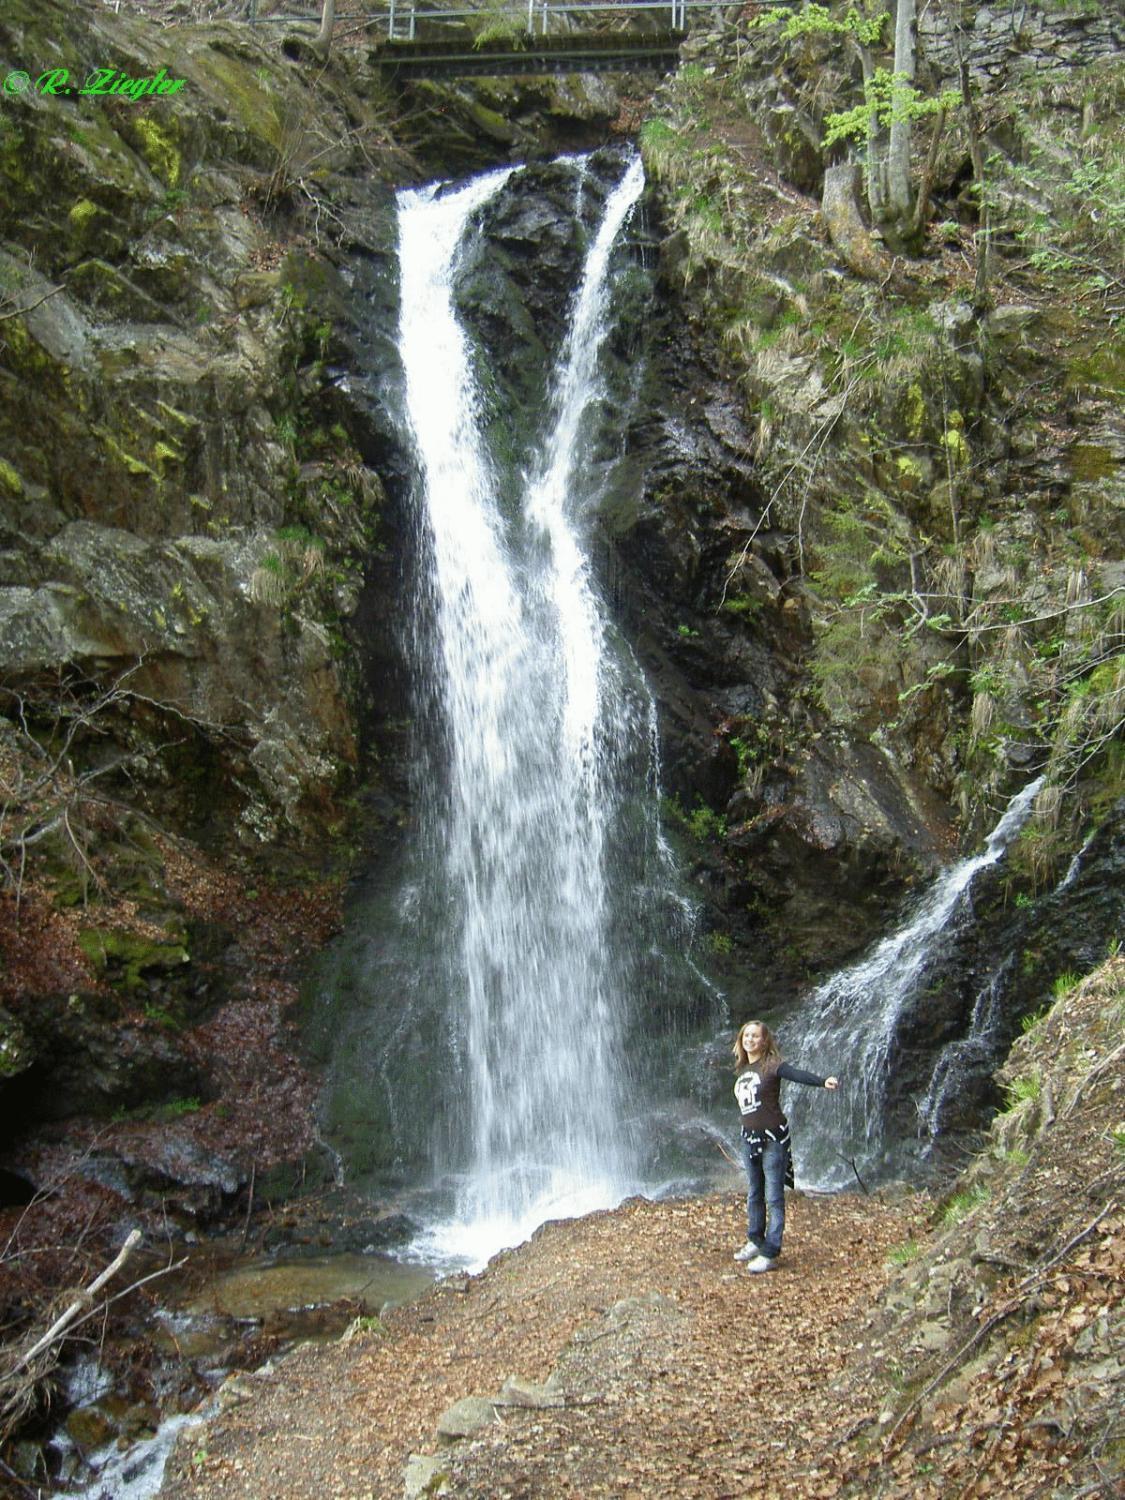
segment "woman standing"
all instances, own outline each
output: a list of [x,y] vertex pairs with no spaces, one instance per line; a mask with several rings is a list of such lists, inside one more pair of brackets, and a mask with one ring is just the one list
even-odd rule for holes
[[743,1160],[748,1180],[747,1212],[748,1234],[746,1244],[734,1254],[736,1260],[747,1262],[748,1273],[759,1273],[773,1269],[781,1251],[785,1212],[784,1191],[787,1181],[792,1185],[789,1125],[780,1108],[780,1085],[783,1080],[834,1090],[839,1086],[836,1076],[822,1078],[783,1062],[771,1030],[761,1022],[751,1021],[740,1029],[733,1047],[738,1073],[734,1089],[741,1115]]

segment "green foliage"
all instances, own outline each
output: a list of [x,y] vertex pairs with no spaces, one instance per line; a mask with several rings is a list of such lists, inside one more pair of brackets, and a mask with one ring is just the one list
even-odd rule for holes
[[[1064,183],[1054,186],[1061,203],[1028,211],[1016,231],[1017,238],[1029,248],[1029,264],[1046,274],[1093,272],[1087,283],[1088,290],[1101,290],[1112,284],[1111,268],[1119,269],[1121,261],[1120,245],[1125,236],[1125,155],[1114,158],[1089,157],[1079,164]],[[1090,265],[1087,256],[1105,254],[1106,265]],[[1028,172],[1034,181],[1037,174],[1033,165]]]
[[283,310],[288,313],[299,313],[304,311],[308,304],[308,295],[307,291],[296,286],[291,282],[285,282],[280,289],[280,299],[282,303]]
[[928,663],[914,684],[900,687],[904,673],[903,643],[924,629],[940,631],[949,627],[948,615],[920,613],[911,591],[881,587],[878,570],[889,571],[908,561],[909,536],[899,537],[893,513],[880,495],[864,496],[861,509],[845,504],[820,515],[814,545],[815,564],[809,573],[829,608],[817,627],[817,650],[810,667],[822,703],[839,723],[854,722],[862,702],[876,706],[883,720],[892,720],[895,710],[958,669],[948,660]]
[[944,111],[948,112],[960,105],[961,97],[959,90],[946,90],[937,95],[924,96],[913,86],[908,77],[880,66],[864,83],[864,101],[848,110],[825,115],[827,130],[822,143],[826,149],[843,140],[865,140],[874,128],[885,129],[903,120],[916,121]]
[[1022,1033],[1026,1035],[1030,1035],[1041,1027],[1051,1008],[1051,1004],[1046,1004],[1037,1010],[1022,1017],[1020,1024]]
[[349,1335],[357,1333],[375,1333],[381,1335],[386,1333],[386,1326],[378,1316],[372,1315],[361,1315],[354,1319],[346,1331]]
[[875,580],[871,566],[871,558],[875,543],[874,528],[853,508],[845,502],[838,509],[824,513],[817,549],[819,565],[813,568],[810,575],[824,594],[841,602],[860,603],[862,595],[873,600]]
[[300,524],[280,528],[276,533],[277,550],[263,555],[250,578],[250,595],[254,601],[280,608],[289,605],[312,581],[323,573],[325,567],[326,545],[323,539],[313,534]]
[[170,1100],[158,1105],[143,1105],[131,1109],[120,1107],[114,1111],[111,1118],[116,1122],[139,1120],[170,1122],[187,1115],[196,1113],[203,1107],[199,1097],[192,1096]]
[[1021,1075],[1007,1085],[1005,1091],[1007,1103],[1006,1107],[1009,1111],[1026,1100],[1038,1100],[1042,1086],[1040,1077],[1033,1075]]
[[746,618],[750,618],[759,613],[763,607],[763,599],[743,592],[726,597],[723,602],[722,608],[725,612]]
[[315,548],[323,551],[325,547],[324,539],[315,535],[302,525],[289,525],[277,529],[275,535],[279,541],[293,544],[302,548]]
[[1070,971],[1066,971],[1056,978],[1052,986],[1052,994],[1056,1000],[1064,998],[1075,989],[1080,982],[1080,976]]
[[167,1009],[151,1002],[145,1004],[143,1011],[145,1018],[168,1029],[175,1030],[179,1029],[180,1023],[176,1016]]
[[677,85],[692,124],[700,128],[705,128],[710,124],[707,104],[710,94],[708,72],[698,63],[690,62],[682,65],[677,76]]
[[884,25],[889,19],[889,12],[885,11],[873,16],[864,16],[852,6],[842,17],[818,3],[807,3],[798,12],[789,7],[779,7],[760,13],[749,23],[756,27],[780,25],[779,39],[787,41],[809,36],[838,35],[851,35],[866,45],[877,45],[881,37]]
[[666,179],[672,175],[682,154],[686,151],[683,137],[668,120],[661,118],[650,118],[642,125],[639,138],[646,169],[655,176]]
[[879,696],[884,686],[898,675],[900,645],[892,634],[869,621],[862,613],[842,611],[829,619],[818,632],[816,654],[810,667],[821,703],[839,724],[853,723],[859,715],[862,705]]
[[959,1191],[950,1198],[942,1211],[941,1222],[944,1227],[953,1227],[961,1222],[989,1197],[989,1190],[986,1184],[978,1183],[969,1188]]
[[170,1120],[198,1112],[202,1106],[199,1097],[187,1097],[170,1101],[162,1106],[159,1112],[162,1118]]
[[923,678],[898,694],[898,703],[905,704],[915,696],[926,691],[937,683],[956,673],[959,669],[952,661],[941,661],[929,664]]
[[749,743],[740,736],[731,736],[728,742],[736,755],[740,779],[745,777],[761,754],[760,747]]
[[709,945],[713,953],[721,957],[727,956],[731,953],[733,946],[732,940],[729,935],[716,931],[709,933]]
[[1005,1164],[1019,1168],[1026,1166],[1030,1158],[1028,1152],[1020,1147],[1009,1147],[998,1153],[998,1160]]
[[887,1255],[887,1261],[891,1264],[897,1266],[905,1266],[918,1259],[921,1253],[921,1247],[918,1242],[911,1240],[891,1248]]
[[[1121,732],[1125,724],[1125,611],[1114,596],[1099,601],[1083,567],[1064,555],[1053,563],[1049,553],[1037,561],[1053,607],[1040,602],[1034,611],[1005,599],[977,606],[975,623],[985,624],[982,641],[989,654],[974,667],[970,681],[976,693],[972,715],[973,740],[986,750],[1002,750],[1005,739],[1027,740],[1031,732],[1048,750],[1046,783],[1037,798],[1033,815],[1013,849],[1013,870],[1025,874],[1038,890],[1054,878],[1061,860],[1073,853],[1073,840],[1082,821],[1091,816],[1096,823],[1107,815],[1125,790],[1125,754]],[[971,543],[990,566],[996,562],[994,538]]]
[[724,839],[727,833],[727,821],[725,815],[718,813],[698,799],[695,809],[689,811],[683,808],[678,796],[674,796],[666,800],[665,807],[670,817],[700,842]]
[[701,841],[712,839],[720,840],[727,835],[727,821],[725,815],[717,813],[711,808],[700,802],[694,810],[688,815],[687,824],[694,837]]
[[640,130],[641,151],[649,176],[663,183],[674,229],[680,232],[687,252],[678,265],[685,284],[702,270],[714,282],[730,271],[732,287],[752,277],[752,247],[760,239],[761,225],[746,209],[746,194],[751,180],[745,162],[711,129],[708,112],[721,95],[722,81],[690,65],[669,82],[665,116],[647,121]]
[[489,0],[473,18],[474,39],[473,46],[478,49],[495,42],[524,46],[527,40],[527,12],[501,0]]

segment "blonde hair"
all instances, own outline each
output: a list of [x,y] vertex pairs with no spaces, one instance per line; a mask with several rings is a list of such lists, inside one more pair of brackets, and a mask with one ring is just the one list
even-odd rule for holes
[[761,1028],[763,1039],[763,1045],[759,1060],[776,1065],[781,1063],[781,1055],[775,1038],[770,1028],[764,1023],[750,1019],[739,1027],[732,1048],[736,1068],[739,1072],[749,1065],[750,1060],[743,1044],[743,1035],[748,1027],[757,1026]]

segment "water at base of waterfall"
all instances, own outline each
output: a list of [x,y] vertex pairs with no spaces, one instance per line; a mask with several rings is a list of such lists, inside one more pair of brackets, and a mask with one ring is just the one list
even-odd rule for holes
[[[641,1185],[629,1186],[616,1181],[591,1182],[576,1175],[568,1182],[565,1175],[553,1172],[546,1177],[542,1190],[529,1196],[528,1208],[522,1216],[503,1211],[491,1212],[485,1207],[475,1213],[470,1202],[466,1212],[463,1198],[478,1189],[478,1184],[451,1185],[455,1198],[462,1198],[462,1206],[455,1207],[450,1217],[438,1217],[424,1227],[403,1251],[401,1257],[474,1272],[483,1268],[497,1252],[524,1243],[546,1222],[579,1217],[616,1207],[627,1197],[642,1191]],[[649,1185],[643,1196],[661,1197],[658,1185]],[[502,1183],[496,1186],[502,1194]]]

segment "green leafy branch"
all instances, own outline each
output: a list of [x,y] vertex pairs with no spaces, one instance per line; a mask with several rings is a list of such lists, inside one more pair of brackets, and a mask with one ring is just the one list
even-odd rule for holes
[[961,103],[960,90],[948,89],[936,95],[923,96],[910,82],[907,76],[879,66],[864,83],[864,102],[844,111],[828,114],[825,118],[827,130],[822,143],[826,148],[846,139],[866,140],[874,127],[889,128],[891,124],[904,120],[915,121],[950,111]]
[[852,6],[842,18],[820,4],[812,3],[795,12],[789,7],[778,7],[762,13],[749,23],[754,27],[781,24],[779,39],[787,41],[810,35],[853,35],[859,42],[869,46],[877,45],[881,39],[884,25],[890,14],[885,11],[870,17],[863,16]]

